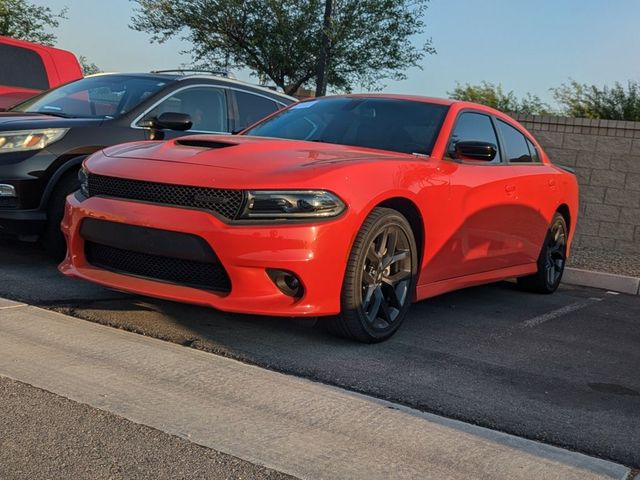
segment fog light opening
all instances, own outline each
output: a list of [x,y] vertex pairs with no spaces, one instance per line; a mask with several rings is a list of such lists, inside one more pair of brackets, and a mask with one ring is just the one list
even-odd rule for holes
[[281,292],[290,297],[298,299],[302,297],[304,293],[304,288],[300,279],[293,273],[289,271],[276,269],[267,269],[267,274]]

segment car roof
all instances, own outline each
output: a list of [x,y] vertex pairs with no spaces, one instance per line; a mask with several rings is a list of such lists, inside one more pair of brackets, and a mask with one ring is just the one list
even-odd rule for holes
[[380,93],[359,93],[357,94],[331,95],[325,97],[305,99],[304,102],[323,99],[338,98],[376,98],[400,100],[415,102],[419,102],[447,106],[451,106],[455,105],[462,109],[467,108],[476,110],[491,114],[504,119],[508,119],[510,122],[518,124],[514,119],[505,113],[488,106],[481,104],[467,101],[415,95]]
[[297,101],[297,99],[288,95],[266,87],[249,83],[223,76],[208,74],[189,74],[162,72],[144,72],[142,73],[128,72],[123,73],[119,72],[109,72],[96,74],[90,76],[103,76],[114,75],[134,77],[138,77],[180,82],[190,80],[209,80],[221,83],[240,86],[255,90],[260,90],[271,95],[276,96],[293,101]]

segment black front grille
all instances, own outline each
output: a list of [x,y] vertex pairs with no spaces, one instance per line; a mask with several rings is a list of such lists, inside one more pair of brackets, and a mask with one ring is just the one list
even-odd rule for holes
[[231,283],[227,273],[222,265],[137,252],[126,250],[89,241],[85,241],[85,254],[88,262],[92,265],[112,271],[156,280],[224,293],[228,293],[231,288]]
[[216,213],[225,219],[232,220],[238,217],[244,201],[244,194],[243,190],[220,189],[160,183],[120,178],[91,174],[88,178],[88,188],[89,196],[106,196],[110,197],[191,208],[208,210]]

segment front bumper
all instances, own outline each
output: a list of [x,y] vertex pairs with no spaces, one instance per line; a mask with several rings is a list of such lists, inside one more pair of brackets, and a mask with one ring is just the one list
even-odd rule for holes
[[0,235],[24,235],[28,236],[41,234],[46,222],[46,214],[42,204],[43,195],[52,172],[56,161],[56,156],[44,148],[38,151],[16,152],[0,154],[0,184],[15,189],[15,196],[7,197],[0,197]]
[[[67,198],[65,217],[61,226],[68,243],[68,254],[59,268],[66,275],[91,281],[112,288],[159,298],[213,307],[222,311],[279,316],[311,316],[332,315],[340,313],[340,294],[346,265],[352,242],[352,233],[358,228],[350,224],[355,220],[347,215],[334,220],[310,224],[282,225],[230,225],[222,222],[207,212],[97,197],[85,199],[75,194]],[[91,218],[195,235],[204,239],[211,247],[227,272],[231,281],[231,291],[226,294],[129,275],[98,268],[87,262],[84,241],[79,231],[85,218]],[[281,292],[267,274],[266,268],[286,270],[297,274],[304,287],[304,295],[297,300]]]

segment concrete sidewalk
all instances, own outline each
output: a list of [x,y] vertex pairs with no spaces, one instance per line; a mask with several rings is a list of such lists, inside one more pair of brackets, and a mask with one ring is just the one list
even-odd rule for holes
[[[0,300],[0,374],[196,443],[301,478],[365,478],[369,480],[394,478],[447,479],[489,478],[558,479],[624,478],[630,473],[627,468],[613,463],[402,407],[339,389],[251,366],[232,360],[32,307]],[[282,345],[282,354],[287,355],[287,345]]]

